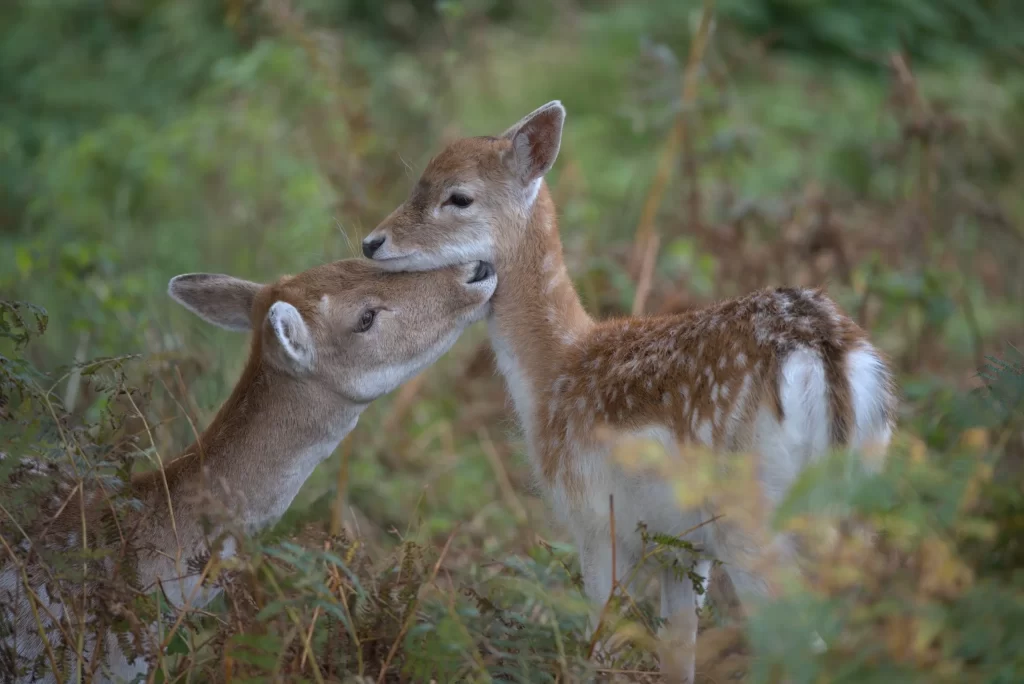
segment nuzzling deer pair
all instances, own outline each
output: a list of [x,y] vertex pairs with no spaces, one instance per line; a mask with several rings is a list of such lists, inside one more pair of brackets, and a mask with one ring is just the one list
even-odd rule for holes
[[[669,535],[697,528],[698,542],[723,562],[741,598],[754,599],[775,591],[758,562],[769,556],[787,565],[793,557],[786,539],[755,540],[710,506],[681,511],[667,482],[623,473],[610,456],[617,443],[638,436],[655,438],[676,459],[683,459],[686,444],[700,444],[724,453],[753,452],[758,458],[758,483],[769,504],[776,503],[803,467],[837,445],[884,452],[893,430],[895,393],[886,363],[861,330],[819,291],[786,289],[761,292],[682,315],[595,322],[584,311],[565,268],[552,200],[543,178],[558,156],[565,111],[554,101],[533,112],[499,137],[457,139],[430,162],[408,199],[363,241],[363,254],[378,263],[337,262],[263,288],[223,276],[184,275],[171,282],[171,295],[204,318],[225,328],[254,330],[250,360],[236,389],[196,445],[162,471],[132,483],[153,512],[144,529],[159,552],[147,557],[141,576],[172,586],[171,598],[196,605],[204,593],[168,561],[176,547],[193,556],[206,547],[193,500],[211,487],[229,496],[238,517],[253,530],[284,512],[306,477],[354,425],[362,408],[443,355],[468,323],[486,316],[494,349],[527,441],[530,459],[554,509],[578,544],[586,592],[597,607],[608,598],[615,578],[626,578],[639,555],[638,522]],[[663,655],[663,669],[676,680],[692,681],[698,600],[690,580],[662,573],[662,614],[674,628]],[[107,659],[120,674],[141,670],[145,663],[128,663],[110,639]],[[9,572],[0,576],[0,593],[17,583]],[[610,495],[614,497],[617,537],[611,537]],[[177,538],[172,536],[169,510],[177,517]],[[40,655],[42,643],[30,642],[25,650]],[[68,535],[72,520],[56,526]]]

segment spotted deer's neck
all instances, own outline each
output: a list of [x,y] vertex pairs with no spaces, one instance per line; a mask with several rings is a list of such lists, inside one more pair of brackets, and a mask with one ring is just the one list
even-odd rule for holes
[[552,198],[542,181],[533,207],[525,226],[510,226],[501,234],[509,237],[497,249],[498,288],[492,301],[493,312],[489,325],[491,338],[499,368],[504,376],[528,441],[533,439],[536,408],[556,381],[564,354],[583,338],[593,324],[582,305],[565,267]]

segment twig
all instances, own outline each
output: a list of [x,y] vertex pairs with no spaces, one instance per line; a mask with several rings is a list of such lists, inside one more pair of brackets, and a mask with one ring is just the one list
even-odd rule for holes
[[647,249],[645,250],[631,312],[633,316],[642,316],[653,282],[653,274],[656,263],[656,258],[661,237],[656,233],[652,233],[647,240]]
[[[203,584],[211,568],[218,562],[216,554],[211,553],[209,559],[205,565],[198,579],[189,594],[185,599],[184,604],[178,607],[178,615],[175,621],[164,637],[157,651],[161,658],[161,664],[166,662],[162,655],[182,622],[191,609],[191,605]],[[151,672],[147,681],[151,684],[155,681],[155,677],[158,669],[154,668]],[[163,588],[163,582],[158,579],[157,583],[166,600],[166,593]],[[174,581],[180,581],[183,577],[179,577]],[[172,605],[170,601],[167,602]]]
[[656,677],[660,679],[664,676],[655,671],[640,670],[632,669],[602,668],[595,668],[598,673],[609,674],[641,675],[649,677]]
[[70,414],[73,413],[79,392],[82,370],[81,364],[84,362],[90,335],[89,331],[83,331],[79,337],[79,343],[74,356],[74,367],[68,380],[68,384],[65,391],[64,404],[66,412]]
[[[382,684],[389,667],[405,635],[415,618],[419,602],[419,596],[418,593],[413,603],[408,612],[408,615],[401,629],[387,655],[380,672],[377,680],[377,684]],[[444,559],[459,528],[457,523],[454,530],[453,529],[444,545],[438,558],[433,568],[429,579],[425,584],[432,584],[436,578]]]
[[342,579],[336,565],[330,564],[330,571],[335,584],[339,600],[344,610],[346,617],[346,629],[352,639],[356,652],[358,667],[358,675],[361,679],[364,676],[365,668],[362,645],[358,635],[354,620],[348,605],[347,598],[344,591],[345,583]]
[[349,471],[349,464],[352,447],[353,434],[349,433],[343,440],[340,447],[341,454],[339,468],[336,481],[336,493],[330,531],[333,536],[339,534],[342,528],[343,514],[347,490]]
[[[966,282],[961,284],[960,292],[965,321],[967,325],[971,338],[976,368],[980,369],[985,365],[984,346],[983,337],[974,306],[966,287]],[[962,271],[966,273],[969,271]]]
[[617,559],[616,530],[614,506],[614,495],[609,493],[610,536],[612,563],[612,594],[617,584]]
[[604,624],[605,618],[615,593],[617,585],[617,551],[615,527],[614,502],[614,495],[609,493],[610,536],[611,538],[611,546],[612,580],[609,595],[602,608],[594,632],[588,645],[587,658],[591,658]]
[[654,220],[671,173],[672,163],[686,130],[686,119],[695,97],[697,69],[702,60],[711,30],[711,23],[714,0],[705,0],[698,29],[691,43],[688,61],[684,73],[680,109],[675,122],[664,145],[652,186],[646,198],[634,240],[633,264],[639,266],[649,248],[648,243],[654,230]]
[[857,319],[858,324],[865,329],[868,328],[868,311],[870,300],[873,294],[872,287],[872,283],[877,270],[874,264],[872,264],[867,275],[864,292],[860,304],[858,308]]
[[311,652],[311,644],[313,633],[321,611],[321,606],[316,606],[306,635],[304,641],[304,650],[299,666],[300,671],[305,667],[307,653]]
[[[310,660],[313,677],[318,684],[325,684],[317,661],[313,654],[309,642],[303,641],[304,651]],[[276,578],[268,565],[264,565],[263,568],[265,576],[280,599],[284,601],[284,594],[279,585]],[[302,623],[294,609],[290,606],[285,605],[285,610],[294,624],[296,630],[301,634],[302,628]]]

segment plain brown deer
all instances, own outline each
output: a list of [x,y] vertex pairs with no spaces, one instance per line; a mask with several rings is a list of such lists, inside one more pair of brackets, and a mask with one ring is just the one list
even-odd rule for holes
[[[252,333],[248,362],[230,396],[198,439],[179,457],[132,479],[129,487],[143,507],[119,524],[138,554],[137,578],[144,592],[160,591],[178,609],[201,607],[217,590],[200,582],[200,568],[213,550],[227,556],[234,552],[233,537],[212,550],[210,541],[221,535],[203,527],[211,507],[227,515],[232,525],[253,532],[275,521],[284,513],[310,474],[352,429],[369,403],[399,386],[443,356],[467,326],[485,316],[497,282],[492,265],[484,262],[454,265],[427,273],[391,273],[363,260],[346,260],[320,266],[266,285],[217,274],[186,274],[170,280],[170,297],[215,326]],[[80,626],[64,606],[90,588],[49,583],[46,567],[0,562],[0,618],[14,630],[0,641],[9,656],[0,662],[0,679],[5,682],[127,681],[148,669],[147,657],[126,654],[114,633],[81,644],[65,642]],[[46,537],[24,541],[52,549],[82,549],[82,510],[94,530],[101,527],[106,507],[103,495],[93,492],[69,501],[49,524]],[[153,656],[153,644],[135,644],[131,651]],[[155,626],[147,626],[142,638],[156,640]]]

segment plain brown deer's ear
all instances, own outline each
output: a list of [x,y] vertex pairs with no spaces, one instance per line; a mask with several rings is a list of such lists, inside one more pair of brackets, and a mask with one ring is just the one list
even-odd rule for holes
[[168,286],[168,293],[175,301],[205,320],[222,328],[237,331],[248,331],[252,329],[251,315],[254,299],[263,286],[256,283],[221,274],[193,273],[180,275],[171,279]]
[[542,177],[551,169],[558,155],[566,111],[560,102],[556,100],[548,103],[532,112],[502,135],[513,143],[507,157],[513,171],[524,184],[528,184]]

